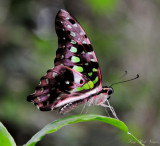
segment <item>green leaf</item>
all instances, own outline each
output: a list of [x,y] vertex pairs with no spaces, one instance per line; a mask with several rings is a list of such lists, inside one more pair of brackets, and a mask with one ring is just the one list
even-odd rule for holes
[[98,121],[104,122],[114,126],[118,128],[124,132],[128,135],[128,133],[130,137],[139,144],[142,145],[144,145],[130,133],[128,132],[128,128],[123,122],[116,119],[99,115],[91,115],[85,114],[87,115],[78,115],[70,116],[63,118],[59,120],[54,121],[47,125],[41,130],[32,137],[24,146],[33,146],[45,136],[45,135],[56,131],[62,127],[68,125],[80,122],[93,121],[97,120]]
[[0,146],[16,146],[16,144],[14,140],[7,130],[4,125],[0,122]]

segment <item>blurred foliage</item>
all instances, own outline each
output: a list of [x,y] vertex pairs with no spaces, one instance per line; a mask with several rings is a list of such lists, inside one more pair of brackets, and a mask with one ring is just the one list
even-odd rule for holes
[[107,12],[108,13],[112,12],[116,10],[116,6],[118,2],[118,0],[111,0],[113,1],[109,0],[100,0],[102,1],[96,0],[87,0],[85,1],[89,4],[87,5],[90,6],[95,13],[98,13],[102,15],[102,14]]
[[[159,78],[160,70],[159,63],[160,65],[160,42],[159,40],[160,32],[159,28],[160,24],[160,5],[159,0],[115,0],[111,1],[107,0],[100,1],[92,0],[82,0],[78,1],[70,0],[5,0],[0,0],[0,93],[0,119],[8,129],[18,145],[26,143],[31,137],[35,133],[45,125],[50,122],[61,117],[56,111],[50,112],[42,112],[37,109],[31,104],[26,101],[26,96],[34,91],[35,86],[39,83],[40,78],[45,74],[48,69],[53,67],[57,46],[57,37],[54,28],[54,22],[55,16],[59,9],[64,8],[74,16],[80,23],[86,32],[91,41],[100,65],[104,85],[109,85],[114,82],[125,79],[131,78],[137,74],[140,74],[140,78],[132,82],[122,84],[113,86],[115,92],[110,100],[111,105],[113,106],[119,118],[127,124],[131,132],[142,139],[148,145],[159,145],[160,141],[159,135],[160,129],[160,110],[159,106],[160,102]],[[99,128],[97,128],[98,123],[93,122],[92,124],[79,124],[67,127],[58,131],[55,135],[51,135],[45,138],[39,145],[70,145],[68,146],[91,145],[93,146],[106,144],[111,145],[132,145],[132,141],[127,144],[122,139],[123,135],[120,135],[116,130],[109,126],[105,129],[104,124],[100,124]],[[89,113],[106,115],[104,108],[96,106],[89,108]],[[72,115],[80,113],[83,105],[68,113]],[[124,78],[118,79],[126,69],[129,73]]]

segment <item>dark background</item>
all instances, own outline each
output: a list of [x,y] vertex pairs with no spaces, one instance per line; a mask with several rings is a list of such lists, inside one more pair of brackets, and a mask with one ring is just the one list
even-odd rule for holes
[[[160,139],[159,135],[160,131],[160,82],[160,0],[78,0],[80,1],[72,0],[0,0],[0,119],[7,128],[16,141],[17,145],[21,145],[25,143],[37,132],[47,124],[54,120],[64,117],[58,114],[57,111],[49,112],[41,112],[34,106],[26,101],[26,96],[34,92],[34,88],[38,84],[40,79],[46,72],[50,68],[52,68],[57,47],[57,38],[54,27],[55,16],[59,9],[63,8],[72,14],[80,23],[86,32],[91,41],[100,64],[103,80],[103,85],[109,85],[114,82],[120,80],[118,79],[127,69],[128,73],[124,79],[129,79],[139,74],[140,78],[134,81],[114,86],[114,93],[110,100],[111,105],[113,106],[120,120],[124,121],[129,128],[129,131],[134,134],[147,145],[160,145]],[[92,146],[115,145],[119,146],[136,145],[129,141],[117,128],[98,122],[89,122],[85,123],[80,123],[68,126],[63,128],[57,132],[47,136],[37,145],[42,146],[60,146],[64,145],[71,146]],[[102,107],[94,106],[89,109],[88,113],[106,115],[105,109]],[[65,116],[69,115],[80,114],[82,105]]]

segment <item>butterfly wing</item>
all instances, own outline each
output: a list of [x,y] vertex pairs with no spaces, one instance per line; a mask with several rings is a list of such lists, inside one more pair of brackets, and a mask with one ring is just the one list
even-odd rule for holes
[[87,36],[84,31],[80,25],[69,13],[64,10],[60,10],[57,15],[55,23],[57,36],[58,36],[58,48],[56,53],[56,57],[54,62],[56,66],[52,69],[48,70],[46,75],[42,77],[40,83],[36,88],[35,92],[27,97],[27,100],[34,103],[39,109],[43,111],[52,110],[60,107],[60,113],[64,113],[64,112],[72,109],[76,106],[80,104],[88,101],[89,97],[97,92],[97,90],[102,90],[101,75],[99,65],[91,44]]
[[[39,109],[43,111],[52,110],[56,108],[60,107],[68,103],[73,102],[79,100],[81,100],[85,98],[85,96],[80,96],[78,97],[79,94],[81,94],[87,90],[93,88],[94,85],[93,84],[90,80],[84,77],[78,72],[71,69],[65,66],[59,65],[55,67],[54,68],[47,71],[46,75],[41,78],[40,83],[36,88],[35,93],[32,94],[27,97],[27,99],[29,102],[33,102]],[[76,91],[76,94],[72,94],[72,92],[75,93]]]
[[93,48],[86,34],[80,25],[75,18],[72,17],[69,13],[64,10],[60,10],[57,15],[55,23],[56,31],[58,38],[58,48],[56,54],[55,62],[55,66],[59,65],[63,65],[73,69],[79,72],[84,76],[89,79],[94,83],[94,88],[102,89],[101,74],[99,65],[95,54],[93,50]]

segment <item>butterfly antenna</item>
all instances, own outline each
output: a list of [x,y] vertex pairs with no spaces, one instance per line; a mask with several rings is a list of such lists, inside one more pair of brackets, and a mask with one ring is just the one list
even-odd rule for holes
[[128,80],[126,80],[114,83],[109,86],[112,87],[113,85],[122,83],[131,81],[136,79],[139,78],[139,74],[137,74],[137,76]]
[[126,76],[128,72],[127,70],[125,71],[124,72],[119,78],[120,79]]
[[114,81],[115,83],[118,79],[119,80],[123,78],[127,75],[128,71],[123,71],[125,72]]

